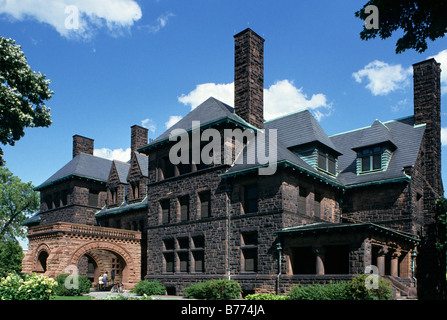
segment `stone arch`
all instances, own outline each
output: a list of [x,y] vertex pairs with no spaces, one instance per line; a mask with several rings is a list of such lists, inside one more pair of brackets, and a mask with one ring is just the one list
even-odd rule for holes
[[[128,251],[122,247],[117,244],[109,242],[99,241],[91,241],[81,246],[74,251],[69,260],[69,265],[78,265],[79,260],[86,254],[93,256],[95,250],[104,250],[109,251],[121,257],[124,261],[126,265],[126,274],[123,280],[123,285],[131,286],[140,280],[136,270],[138,270],[139,266],[136,266],[134,260]],[[99,264],[101,262],[95,261]]]
[[44,273],[47,271],[48,259],[50,255],[51,251],[49,247],[46,243],[41,243],[43,244],[40,244],[35,252],[35,255],[33,261],[33,271],[38,272]]

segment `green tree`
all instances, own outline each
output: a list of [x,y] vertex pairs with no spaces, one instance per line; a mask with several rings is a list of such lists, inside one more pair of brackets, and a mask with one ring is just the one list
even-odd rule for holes
[[22,266],[22,261],[24,257],[23,251],[20,245],[17,240],[13,239],[7,239],[3,241],[0,241],[0,277],[6,277],[8,273],[17,273],[21,272]]
[[[45,105],[45,101],[49,100],[54,93],[49,88],[50,81],[45,79],[46,76],[32,71],[20,46],[16,44],[14,40],[0,37],[0,143],[13,146],[20,138],[24,136],[24,129],[27,127],[47,127],[51,125],[51,120],[50,109]],[[4,165],[3,152],[0,147],[0,165]]]
[[31,182],[25,183],[11,173],[9,169],[5,167],[0,167],[0,240],[7,238],[25,237],[26,233],[26,229],[22,225],[32,212],[39,210],[39,200],[38,193],[33,190],[33,186]]
[[427,48],[427,39],[434,40],[444,37],[447,30],[447,1],[443,0],[396,0],[392,1],[382,0],[370,0],[360,10],[355,13],[355,16],[363,20],[367,19],[372,12],[365,11],[366,6],[373,5],[377,7],[379,15],[379,29],[364,27],[360,34],[361,40],[369,40],[379,36],[382,40],[391,37],[393,33],[400,29],[403,31],[403,36],[397,40],[396,47],[396,53],[401,53],[408,49],[413,49],[420,53],[424,52]]

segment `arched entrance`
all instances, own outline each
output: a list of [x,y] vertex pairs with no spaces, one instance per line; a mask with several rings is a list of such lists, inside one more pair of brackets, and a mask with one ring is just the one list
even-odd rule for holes
[[126,289],[130,289],[141,280],[141,232],[135,231],[59,222],[57,223],[32,228],[28,231],[29,249],[22,263],[22,271],[26,273],[38,272],[54,278],[58,275],[67,272],[66,268],[70,266],[78,266],[79,273],[85,275],[97,284],[100,274],[108,273],[110,282],[113,273],[115,282],[121,282]]
[[95,284],[98,283],[98,277],[106,272],[110,282],[113,274],[113,281],[123,283],[126,288],[131,284],[134,284],[140,280],[138,271],[139,266],[135,266],[133,259],[127,250],[117,244],[106,242],[91,241],[78,248],[73,254],[69,262],[70,265],[76,265],[80,271],[80,274],[84,274],[91,277]]

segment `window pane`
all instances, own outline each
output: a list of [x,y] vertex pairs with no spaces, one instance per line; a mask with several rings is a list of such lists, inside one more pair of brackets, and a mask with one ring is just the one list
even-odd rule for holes
[[170,204],[169,201],[163,201],[161,202],[162,212],[162,223],[169,223],[170,208]]
[[318,167],[323,170],[327,170],[327,167],[326,158],[325,154],[323,154],[319,152],[318,155]]
[[174,255],[171,253],[166,253],[168,254],[164,254],[165,260],[165,264],[166,272],[174,272]]
[[334,157],[329,155],[328,158],[328,167],[327,171],[333,174],[336,174],[336,162]]
[[185,198],[181,198],[180,202],[181,208],[181,221],[187,221],[189,218],[189,198],[187,197],[183,197]]
[[208,192],[203,192],[205,193],[200,193],[199,196],[201,204],[201,217],[203,218],[208,217],[211,215],[210,208],[210,193]]
[[180,272],[188,272],[189,270],[188,266],[189,264],[188,253],[181,253],[179,254],[180,266]]
[[362,171],[370,171],[371,169],[370,161],[370,157],[368,156],[364,157],[361,158],[362,164]]
[[373,169],[375,170],[377,169],[381,169],[381,154],[377,154],[373,156]]
[[246,186],[245,189],[245,198],[244,209],[246,213],[257,212],[258,210],[258,189],[257,185],[254,185],[250,186]]
[[377,153],[381,152],[381,147],[376,147],[373,149],[373,153]]
[[366,150],[362,150],[362,154],[365,155],[370,154],[370,150],[368,149],[364,149]]
[[245,249],[244,251],[243,249],[244,261],[244,271],[251,272],[256,272],[257,270],[257,250],[255,249]]
[[200,252],[194,252],[193,256],[194,258],[194,262],[195,272],[204,272],[204,256],[203,252],[199,251]]

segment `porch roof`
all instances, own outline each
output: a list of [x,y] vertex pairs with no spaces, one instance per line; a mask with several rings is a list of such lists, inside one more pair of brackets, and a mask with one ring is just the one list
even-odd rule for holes
[[398,231],[373,223],[369,222],[359,223],[339,223],[319,222],[315,223],[285,228],[277,232],[277,236],[286,235],[305,236],[310,235],[314,235],[319,233],[338,232],[364,232],[369,231],[376,232],[380,234],[384,234],[389,236],[398,238],[416,244],[418,244],[420,240],[408,234]]

